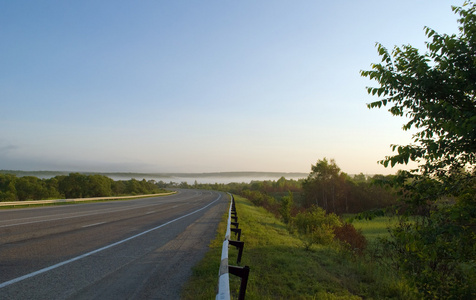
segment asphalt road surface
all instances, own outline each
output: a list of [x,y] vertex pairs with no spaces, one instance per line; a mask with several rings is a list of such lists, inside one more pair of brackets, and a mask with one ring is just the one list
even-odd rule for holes
[[21,209],[0,210],[0,299],[179,299],[181,288],[190,275],[192,266],[202,258],[211,239],[215,236],[217,225],[229,206],[229,196],[220,192],[193,190],[180,190],[178,194],[169,196],[130,200]]

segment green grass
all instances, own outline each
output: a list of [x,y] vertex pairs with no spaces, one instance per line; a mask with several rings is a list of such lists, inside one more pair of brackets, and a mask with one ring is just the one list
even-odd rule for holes
[[356,229],[360,229],[366,238],[369,242],[373,242],[380,238],[386,238],[390,236],[388,229],[398,225],[398,217],[376,217],[371,220],[353,220],[352,223]]
[[[406,286],[392,272],[366,260],[362,257],[356,257],[342,250],[337,246],[313,246],[310,251],[305,250],[302,241],[288,231],[286,225],[262,208],[253,206],[248,200],[240,197],[235,197],[242,236],[241,240],[245,242],[242,263],[250,267],[250,275],[245,299],[411,299]],[[193,276],[183,289],[182,299],[215,299],[217,285],[222,243],[224,239],[226,215],[219,227],[216,238],[210,245],[210,250],[202,261],[193,268]],[[240,279],[230,275],[230,283],[233,299],[238,294]],[[231,265],[236,265],[237,250],[230,246],[229,255],[229,261]]]
[[[380,217],[376,217],[371,220],[362,220],[354,219],[350,218],[352,223],[356,229],[361,230],[363,234],[370,243],[377,242],[379,238],[390,238],[390,229],[395,228],[399,223],[399,219],[397,216],[387,217],[384,216]],[[410,217],[406,222],[414,222],[416,218]]]

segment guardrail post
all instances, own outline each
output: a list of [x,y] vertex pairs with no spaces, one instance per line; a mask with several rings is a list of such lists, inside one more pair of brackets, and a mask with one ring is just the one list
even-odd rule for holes
[[[231,203],[230,205],[227,223],[227,229],[222,247],[222,254],[219,272],[219,279],[216,297],[217,300],[230,299],[229,274],[241,277],[241,282],[238,300],[244,300],[250,269],[248,266],[243,267],[235,266],[228,266],[228,249],[229,245],[235,246],[238,250],[237,264],[241,263],[242,253],[243,255],[244,242],[240,241],[241,235],[241,229],[238,228],[239,224],[234,200],[233,195],[229,194],[231,198]],[[237,241],[230,240],[231,231],[237,235],[238,239]],[[235,226],[235,228],[231,228],[231,224]],[[231,222],[232,217],[235,222]]]
[[239,264],[241,261],[244,245],[244,242],[242,241],[237,241],[229,240],[229,244],[236,247],[238,250],[237,264]]
[[237,240],[240,241],[241,235],[241,229],[235,228],[233,228],[229,229],[237,235]]
[[232,204],[231,202],[232,208],[232,213],[233,211],[236,215],[236,210],[235,201],[233,197],[232,199]]
[[229,269],[229,273],[233,275],[238,276],[241,278],[241,282],[239,294],[238,300],[244,300],[245,298],[246,291],[247,285],[250,269],[248,266],[241,267],[233,266],[229,266],[228,269]]

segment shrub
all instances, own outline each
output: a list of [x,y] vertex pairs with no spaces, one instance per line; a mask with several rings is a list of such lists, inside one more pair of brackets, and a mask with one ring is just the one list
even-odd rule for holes
[[429,218],[424,218],[414,223],[402,223],[392,231],[392,240],[387,242],[388,253],[393,255],[397,268],[402,271],[411,285],[426,299],[475,299],[476,295],[476,246],[476,235],[472,227],[476,222],[476,210],[472,207],[455,205],[441,208],[433,212]]
[[287,224],[291,221],[291,209],[294,201],[293,200],[293,194],[290,190],[288,193],[288,196],[283,197],[281,201],[281,205],[279,208],[279,213],[280,213],[282,217],[284,222]]
[[333,213],[327,214],[325,210],[319,207],[315,206],[308,211],[299,213],[293,219],[293,224],[303,242],[306,249],[310,249],[313,244],[324,244],[322,245],[330,244],[334,238],[334,228],[341,226],[341,222],[337,215]]
[[353,225],[349,223],[345,223],[345,224],[339,227],[334,228],[335,239],[338,240],[344,244],[346,248],[347,248],[353,252],[361,255],[366,248],[367,246],[367,241],[361,231],[356,229]]

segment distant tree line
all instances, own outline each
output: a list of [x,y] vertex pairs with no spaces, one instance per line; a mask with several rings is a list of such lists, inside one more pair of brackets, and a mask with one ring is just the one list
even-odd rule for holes
[[304,248],[309,249],[315,244],[331,244],[336,242],[344,248],[355,254],[362,255],[367,246],[367,241],[360,231],[356,230],[353,225],[344,221],[343,214],[357,214],[357,217],[371,217],[389,212],[394,213],[397,207],[397,200],[395,190],[387,185],[381,183],[391,180],[394,176],[377,175],[370,177],[360,174],[351,176],[341,172],[335,161],[324,158],[315,164],[307,178],[298,180],[287,179],[282,177],[275,181],[253,181],[249,183],[209,184],[193,184],[181,183],[180,187],[220,190],[243,196],[249,200],[255,205],[263,207],[284,221],[288,226],[290,232],[297,235],[303,242]]
[[322,207],[326,211],[340,215],[344,213],[360,213],[366,211],[386,208],[396,204],[396,197],[392,190],[379,183],[392,179],[393,175],[384,176],[382,175],[376,175],[372,177],[368,177],[361,173],[352,177],[340,170],[333,159],[329,160],[324,158],[311,167],[312,171],[303,183],[303,207],[308,208],[314,205]]
[[12,174],[0,174],[0,201],[18,201],[48,199],[75,198],[102,197],[128,195],[150,194],[163,192],[165,190],[160,188],[156,182],[152,180],[147,181],[144,179],[139,181],[135,179],[115,181],[108,177],[101,175],[87,175],[79,173],[71,173],[68,175],[62,175],[47,179],[42,179],[32,176],[28,176],[18,177]]
[[393,208],[397,201],[396,191],[382,183],[393,179],[394,175],[375,175],[371,177],[361,174],[351,176],[341,171],[334,161],[324,158],[311,167],[311,171],[306,179],[295,180],[282,177],[277,180],[253,181],[249,183],[209,184],[199,184],[195,182],[192,186],[184,182],[179,184],[173,183],[165,186],[170,187],[209,189],[225,191],[244,196],[256,205],[261,206],[281,217],[289,213],[289,217],[294,216],[299,212],[305,211],[317,206],[329,213],[340,215],[347,213],[360,213]]

